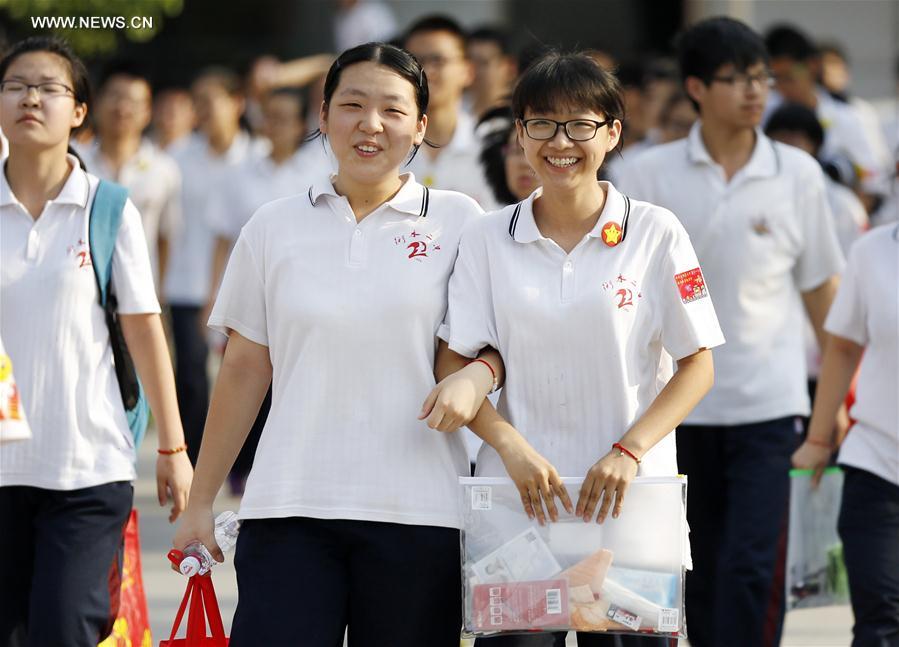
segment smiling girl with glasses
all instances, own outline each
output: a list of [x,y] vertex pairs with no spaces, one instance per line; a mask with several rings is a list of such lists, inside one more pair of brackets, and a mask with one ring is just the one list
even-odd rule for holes
[[[447,336],[450,349],[471,358],[487,346],[498,349],[508,375],[496,412],[485,406],[469,426],[486,441],[477,459],[478,476],[510,476],[518,487],[525,512],[541,524],[567,514],[602,523],[609,513],[619,516],[629,484],[636,475],[677,475],[673,430],[710,388],[713,376],[710,348],[723,342],[712,304],[689,239],[673,214],[654,205],[629,199],[607,182],[597,182],[597,171],[620,142],[623,108],[618,81],[586,55],[550,53],[530,67],[515,87],[512,108],[523,153],[542,186],[524,200],[472,224],[464,235],[450,287]],[[507,636],[479,640],[491,645],[564,645],[565,633],[554,636]],[[612,645],[615,637],[581,633],[579,645]],[[572,501],[560,477],[585,477],[583,486]],[[623,645],[658,644],[660,639],[630,636]],[[672,358],[679,369],[672,377]],[[608,630],[624,629],[609,622]]]

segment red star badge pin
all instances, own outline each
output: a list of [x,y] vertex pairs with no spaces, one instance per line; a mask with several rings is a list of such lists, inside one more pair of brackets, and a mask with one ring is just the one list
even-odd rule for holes
[[614,247],[621,241],[622,235],[622,230],[618,224],[614,222],[611,222],[602,229],[602,239],[605,244],[610,247]]

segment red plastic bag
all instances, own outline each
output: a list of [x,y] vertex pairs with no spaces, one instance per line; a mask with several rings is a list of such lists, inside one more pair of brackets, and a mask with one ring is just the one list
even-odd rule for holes
[[[185,594],[177,614],[169,639],[160,641],[160,647],[226,647],[229,641],[225,634],[220,612],[210,574],[190,576]],[[186,608],[188,613],[185,637],[176,639],[175,636],[181,624]],[[211,634],[207,636],[207,620]]]
[[124,550],[121,574],[117,570],[110,575],[111,605],[115,616],[111,633],[98,647],[152,647],[152,640],[148,616],[147,601],[142,578],[138,516],[137,510],[132,510],[124,530],[123,543]]

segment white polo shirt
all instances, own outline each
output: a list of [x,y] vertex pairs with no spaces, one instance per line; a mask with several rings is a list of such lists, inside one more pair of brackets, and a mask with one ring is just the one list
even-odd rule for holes
[[422,402],[433,387],[436,334],[446,312],[447,287],[463,225],[483,212],[471,198],[454,192],[426,190],[409,174],[397,195],[358,223],[345,197],[338,196],[328,177],[318,181],[300,194],[264,205],[243,228],[232,252],[209,323],[217,331],[235,330],[250,340],[268,347],[273,367],[273,400],[241,505],[241,518],[303,517],[364,520],[459,528],[458,476],[468,474],[468,463],[461,435],[436,432],[417,419]]
[[671,208],[687,230],[715,300],[717,314],[728,343],[714,351],[715,385],[688,417],[687,424],[716,425],[740,425],[809,413],[803,331],[805,313],[800,294],[818,287],[842,269],[843,262],[824,186],[823,173],[815,160],[797,148],[775,143],[759,131],[750,161],[728,181],[703,145],[698,121],[687,138],[656,147],[637,157],[622,170],[620,185],[632,196]]
[[170,255],[163,292],[165,300],[171,305],[184,306],[204,306],[209,298],[214,238],[209,211],[212,194],[219,192],[228,178],[228,170],[235,167],[248,157],[262,154],[249,135],[241,131],[236,136],[230,148],[221,156],[214,156],[205,138],[197,137],[173,155],[180,168],[182,176],[182,203],[183,225],[179,235],[172,241]]
[[[99,298],[88,246],[88,212],[99,180],[83,172],[74,157],[68,156],[73,169],[57,198],[47,203],[40,217],[35,221],[14,196],[2,172],[0,182],[0,333],[15,367],[16,378],[33,436],[29,441],[4,446],[0,452],[0,485],[25,485],[51,489],[68,490],[135,478],[133,443],[116,378],[106,322]],[[121,314],[159,313],[159,307],[139,213],[128,200],[114,250],[112,270],[112,285]]]
[[857,421],[842,444],[839,455],[840,463],[866,470],[899,486],[899,409],[896,404],[899,391],[899,224],[882,226],[868,233],[853,246],[840,287],[825,324],[826,331],[866,347],[861,362],[856,390],[856,401],[849,414]]
[[[673,361],[724,342],[691,242],[673,214],[663,208],[626,198],[609,183],[602,183],[608,195],[596,227],[568,254],[553,241],[541,235],[534,220],[533,201],[543,191],[540,187],[528,198],[475,222],[464,234],[451,283],[447,324],[440,332],[452,350],[472,358],[485,346],[497,348],[504,360],[507,379],[499,400],[499,412],[564,476],[583,476],[647,409],[672,375]],[[671,433],[643,457],[640,475],[676,475],[675,436]],[[502,476],[507,473],[495,449],[485,444],[478,455],[477,475]],[[618,227],[617,246],[604,243],[605,230]]]
[[155,279],[159,279],[158,246],[160,237],[172,240],[177,236],[182,223],[181,204],[181,176],[178,166],[172,157],[164,153],[148,140],[144,140],[135,155],[125,163],[118,173],[113,172],[100,150],[99,144],[94,144],[82,153],[82,157],[89,172],[101,178],[111,180],[128,188],[131,200],[140,213]]
[[423,185],[428,187],[461,192],[473,198],[486,210],[498,208],[492,191],[486,181],[479,158],[481,143],[475,132],[475,121],[466,111],[460,110],[455,131],[450,142],[438,149],[438,155],[432,159],[429,153],[433,151],[424,143],[413,160],[403,169],[413,172]]

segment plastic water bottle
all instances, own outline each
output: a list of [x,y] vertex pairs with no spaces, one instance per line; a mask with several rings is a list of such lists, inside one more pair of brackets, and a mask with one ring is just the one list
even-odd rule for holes
[[[212,556],[204,545],[198,541],[189,545],[184,551],[184,555],[178,566],[180,572],[189,577],[197,574],[204,575],[214,566],[219,563]],[[223,553],[232,550],[236,544],[240,524],[237,514],[232,511],[225,511],[216,518],[214,532],[216,542]]]

